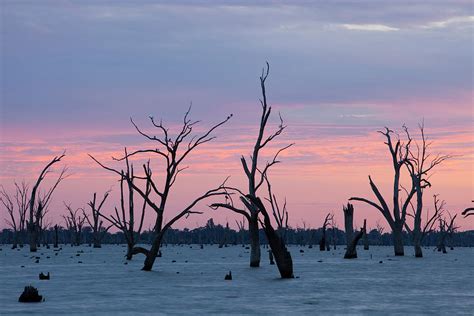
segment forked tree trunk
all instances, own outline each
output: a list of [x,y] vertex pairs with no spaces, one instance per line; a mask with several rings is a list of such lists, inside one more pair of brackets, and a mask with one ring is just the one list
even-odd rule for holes
[[274,229],[271,224],[270,218],[263,204],[259,198],[255,198],[251,197],[251,200],[254,205],[256,205],[264,217],[264,223],[263,227],[269,244],[281,276],[281,278],[294,278],[293,269],[293,265],[291,255],[287,249],[284,242],[282,237],[278,235]]
[[147,271],[151,271],[152,268],[160,249],[162,238],[162,234],[160,233],[158,237],[154,239],[151,249],[145,253],[146,256],[144,264],[142,270]]
[[446,246],[446,237],[444,233],[441,233],[442,235],[438,244],[437,248],[438,252],[443,252],[445,254],[447,253]]
[[260,265],[261,254],[260,247],[259,235],[258,218],[258,214],[252,214],[249,221],[250,246],[250,267],[259,267]]

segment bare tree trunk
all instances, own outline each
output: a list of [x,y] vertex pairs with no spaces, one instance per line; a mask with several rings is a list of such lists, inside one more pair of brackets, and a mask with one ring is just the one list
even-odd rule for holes
[[132,246],[129,242],[127,245],[127,249],[126,260],[130,261],[131,259],[132,261],[133,255],[133,244]]
[[[355,236],[347,248],[346,251],[344,258],[347,259],[353,259],[357,258],[357,253],[356,249],[358,241],[361,239],[365,230],[365,228],[364,226]],[[364,225],[365,227],[365,219],[364,221]]]
[[250,245],[251,250],[250,257],[250,267],[259,267],[260,265],[261,254],[260,245],[259,235],[258,220],[258,214],[252,214],[249,223]]
[[396,228],[394,227],[392,231],[392,235],[394,247],[394,252],[395,256],[404,256],[404,251],[403,236],[401,226],[400,228]]
[[18,246],[18,231],[15,230],[13,233],[14,234],[13,236],[12,245],[11,249],[16,249]]
[[369,250],[369,244],[367,232],[366,230],[363,235],[364,249],[365,250]]
[[147,271],[151,271],[156,258],[158,255],[160,249],[162,237],[161,233],[157,238],[155,238],[151,248],[146,254],[146,258],[144,262],[144,266],[143,266],[142,270]]
[[37,250],[37,229],[35,224],[33,223],[28,222],[28,234],[29,240],[30,252],[36,252]]
[[356,247],[358,242],[366,231],[366,220],[364,220],[364,225],[358,233],[354,237],[353,222],[353,217],[354,209],[352,204],[348,203],[347,207],[343,207],[346,236],[346,251],[344,257],[346,259],[352,259],[357,258],[357,251]]
[[325,233],[323,230],[323,235],[320,240],[319,245],[319,250],[321,251],[325,251],[326,247],[325,246],[326,242]]
[[54,228],[55,237],[54,242],[54,248],[58,248],[58,225],[55,225]]
[[94,232],[93,239],[93,248],[101,248],[101,244],[100,237],[96,236],[101,233],[99,232],[95,233]]
[[278,235],[272,226],[269,215],[260,199],[261,198],[255,198],[249,195],[251,202],[256,205],[264,217],[264,225],[262,225],[275,260],[281,276],[281,278],[294,278],[293,271],[293,265],[291,255],[287,249],[284,242],[282,237]]

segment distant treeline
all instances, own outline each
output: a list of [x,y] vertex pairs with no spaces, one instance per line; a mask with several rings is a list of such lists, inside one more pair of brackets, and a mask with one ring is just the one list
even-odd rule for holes
[[[248,230],[243,230],[237,231],[231,228],[219,224],[215,225],[211,218],[205,226],[193,229],[169,229],[166,233],[163,240],[163,244],[216,244],[221,245],[250,244]],[[317,229],[289,228],[282,233],[287,244],[306,246],[317,245],[322,236],[322,228]],[[470,247],[474,246],[474,230],[469,231],[455,232],[448,240],[448,246],[461,247]],[[390,233],[385,233],[381,234],[378,230],[374,229],[367,234],[370,245],[379,245],[388,246],[393,245],[392,238]],[[346,245],[345,232],[336,228],[329,228],[326,233],[328,239],[328,243],[332,246],[334,242],[338,245]],[[103,231],[102,244],[126,244],[126,240],[122,232],[111,233]],[[75,243],[75,238],[74,233],[61,227],[58,231],[58,240],[60,244],[68,244]],[[53,228],[41,232],[40,244],[54,244],[55,232]],[[14,237],[13,231],[9,229],[5,229],[0,232],[0,244],[12,244]],[[423,246],[437,246],[439,239],[439,232],[432,232],[427,235],[423,242]],[[81,243],[85,244],[89,244],[93,243],[93,235],[91,227],[86,227],[82,230],[81,237]],[[143,231],[137,239],[139,244],[150,244],[153,238],[151,231]],[[27,240],[26,231],[24,234],[20,234],[19,244],[28,244]],[[268,244],[264,231],[260,229],[260,239],[262,244]],[[405,245],[411,245],[411,240],[409,234],[404,231],[404,241]]]

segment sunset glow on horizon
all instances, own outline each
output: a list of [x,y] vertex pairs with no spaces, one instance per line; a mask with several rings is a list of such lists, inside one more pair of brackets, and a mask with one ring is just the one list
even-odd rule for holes
[[[260,112],[260,88],[258,78],[266,60],[271,64],[266,93],[273,112],[268,133],[278,127],[280,112],[288,128],[264,153],[262,164],[281,147],[291,143],[296,144],[281,154],[281,161],[269,174],[279,201],[287,200],[291,226],[319,228],[328,212],[334,212],[339,228],[344,226],[342,207],[352,195],[373,198],[367,178],[370,174],[389,202],[394,173],[384,137],[377,132],[387,126],[403,135],[402,125],[406,125],[415,139],[419,139],[418,123],[424,122],[432,154],[452,155],[450,159],[436,168],[431,180],[433,186],[425,191],[424,205],[432,210],[432,195],[438,194],[453,215],[472,205],[474,197],[474,127],[472,39],[474,21],[469,1],[421,1],[408,12],[406,5],[383,1],[362,0],[372,9],[365,11],[357,10],[351,2],[328,4],[299,1],[263,1],[256,4],[246,1],[196,1],[119,3],[62,1],[39,5],[34,2],[2,2],[1,56],[0,183],[10,191],[15,181],[33,183],[41,170],[52,157],[66,151],[66,156],[55,170],[67,164],[70,175],[55,192],[48,219],[51,223],[63,225],[64,201],[76,207],[85,207],[95,191],[100,196],[110,188],[112,192],[106,206],[111,212],[120,203],[118,178],[102,169],[87,155],[92,155],[105,164],[119,166],[111,157],[121,156],[125,146],[129,151],[157,146],[138,134],[130,122],[130,116],[145,131],[158,135],[148,119],[150,115],[162,120],[173,135],[178,131],[184,114],[192,101],[191,119],[201,121],[195,130],[196,134],[233,114],[231,120],[212,133],[217,138],[193,152],[185,165],[190,167],[180,174],[170,199],[168,219],[199,194],[218,185],[228,176],[231,186],[246,187],[239,157],[250,155],[257,135]],[[235,225],[236,215],[224,210],[211,210],[205,202],[198,206],[203,215],[194,215],[176,224],[175,228],[202,226],[211,216],[216,223]],[[355,226],[367,219],[369,228],[374,228],[377,222],[387,226],[379,211],[355,201]],[[144,155],[133,162],[138,166],[150,157],[154,173],[159,178],[162,161],[156,156]],[[474,230],[474,216],[463,218],[459,215],[460,230]],[[0,229],[6,228],[6,212],[1,209]],[[154,215],[149,208],[145,226],[150,227]],[[52,172],[45,182],[45,188],[57,174]]]

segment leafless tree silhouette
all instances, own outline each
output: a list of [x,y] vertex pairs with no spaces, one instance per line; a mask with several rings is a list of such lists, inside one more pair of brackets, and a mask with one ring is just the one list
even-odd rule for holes
[[[271,167],[280,162],[278,159],[279,154],[293,145],[291,144],[281,148],[275,153],[272,160],[267,162],[263,167],[259,165],[259,156],[264,148],[283,132],[286,127],[280,114],[280,123],[276,131],[265,137],[265,130],[272,111],[272,107],[268,105],[267,100],[265,83],[269,73],[269,65],[267,61],[260,77],[260,84],[262,96],[260,102],[262,110],[260,120],[259,130],[250,160],[247,160],[244,155],[241,158],[242,167],[248,182],[248,193],[244,195],[243,190],[232,188],[227,188],[241,195],[241,199],[250,196],[254,201],[257,197],[259,188],[264,184],[266,175]],[[260,263],[261,253],[260,248],[258,218],[259,214],[259,210],[253,203],[246,203],[244,208],[236,207],[230,199],[225,203],[215,203],[210,206],[215,209],[220,208],[225,208],[242,215],[246,218],[249,224],[249,234],[251,251],[250,254],[250,267],[259,267]]]
[[267,185],[268,193],[268,197],[264,199],[269,202],[272,210],[272,214],[277,224],[277,231],[286,244],[286,232],[289,227],[288,222],[289,217],[288,216],[287,204],[286,197],[281,208],[279,204],[276,195],[272,191],[272,187],[267,174],[265,174],[264,178]]
[[68,215],[63,215],[66,225],[71,234],[71,243],[77,246],[81,246],[81,239],[82,229],[84,225],[86,218],[84,215],[80,215],[85,213],[83,208],[78,208],[74,210],[73,209],[70,204],[66,204],[64,201],[64,204],[68,212]]
[[[414,208],[411,200],[410,203],[413,213],[407,213],[407,215],[413,219],[413,226],[411,230],[406,223],[405,221],[405,228],[410,232],[415,250],[415,257],[423,257],[421,243],[423,236],[422,218],[423,208],[423,193],[426,187],[431,187],[430,177],[432,170],[443,162],[451,157],[448,155],[441,155],[439,154],[432,158],[429,150],[432,143],[428,141],[424,131],[424,122],[419,125],[421,137],[420,142],[414,141],[416,150],[411,146],[409,150],[409,157],[405,163],[409,172],[412,182],[412,184],[416,191],[416,205]],[[435,212],[431,218],[427,219],[427,225],[436,220],[437,213]],[[405,132],[409,141],[413,141],[407,128],[404,127]],[[436,203],[436,196],[435,198],[435,205]]]
[[9,194],[3,186],[0,186],[0,201],[6,210],[8,214],[9,218],[5,219],[7,225],[13,229],[14,237],[12,247],[12,249],[16,249],[19,243],[22,248],[23,244],[23,236],[25,231],[26,225],[26,215],[28,208],[29,202],[28,198],[29,190],[28,185],[23,181],[20,185],[15,181],[15,193],[13,197]]
[[[133,255],[141,253],[146,255],[149,251],[142,247],[137,246],[138,239],[142,231],[147,204],[146,199],[143,199],[140,214],[135,211],[135,190],[133,185],[138,177],[135,176],[133,164],[129,161],[127,147],[124,151],[125,170],[120,170],[120,210],[115,207],[115,213],[110,215],[105,214],[98,209],[98,215],[106,220],[112,225],[121,230],[127,243],[127,250],[126,259],[131,260]],[[149,197],[151,190],[151,182],[146,180],[146,187],[144,192],[145,196]],[[150,172],[149,162],[143,166]],[[139,216],[138,228],[136,226],[136,216]],[[126,185],[126,192],[125,189],[125,183]],[[104,195],[104,201],[106,198]]]
[[109,192],[106,192],[103,197],[101,201],[97,204],[97,195],[95,192],[93,195],[93,199],[87,204],[90,208],[90,216],[83,210],[83,215],[89,225],[92,229],[93,239],[93,248],[101,248],[101,243],[103,235],[109,230],[112,225],[105,227],[103,226],[103,222],[100,218],[100,211],[103,206],[109,195]]
[[52,171],[52,166],[60,161],[66,155],[63,153],[62,155],[54,157],[44,168],[41,172],[31,191],[31,196],[29,200],[29,218],[27,222],[27,226],[29,238],[30,252],[36,252],[42,227],[42,223],[53,194],[60,182],[66,178],[67,168],[63,168],[53,186],[48,190],[43,193],[40,192],[39,188],[46,175]]
[[387,138],[385,143],[389,150],[394,171],[393,192],[392,200],[393,204],[392,212],[380,191],[369,174],[369,183],[372,190],[378,201],[378,203],[372,201],[366,198],[356,197],[352,197],[348,200],[355,201],[360,201],[368,204],[380,211],[391,228],[395,255],[400,256],[404,256],[404,250],[402,234],[406,218],[408,206],[416,191],[414,184],[412,186],[407,195],[405,202],[401,203],[399,195],[401,188],[400,179],[402,168],[406,164],[409,159],[411,139],[408,139],[403,145],[399,137],[395,142],[392,139],[393,131],[387,128],[383,131],[378,131]]
[[448,214],[447,215],[447,216],[440,217],[438,220],[439,224],[439,239],[437,249],[440,252],[447,253],[446,249],[446,245],[447,239],[452,237],[452,236],[456,231],[459,227],[455,226],[455,220],[457,216],[457,214],[456,213],[453,217],[449,212],[444,212]]
[[330,225],[334,218],[334,214],[330,213],[329,212],[326,216],[321,230],[322,230],[322,235],[319,243],[319,247],[320,251],[325,251],[328,245],[326,234],[327,228]]
[[184,116],[181,130],[176,135],[173,139],[169,132],[169,129],[164,126],[162,121],[158,122],[151,116],[150,119],[152,126],[158,130],[162,135],[156,136],[146,133],[139,128],[132,119],[131,121],[137,132],[144,137],[158,146],[154,148],[137,150],[133,152],[115,160],[121,161],[144,153],[155,155],[165,162],[164,179],[160,189],[157,183],[158,180],[154,178],[150,164],[143,164],[144,176],[139,177],[135,175],[135,179],[144,180],[146,184],[146,188],[150,188],[151,194],[147,194],[147,189],[143,190],[135,181],[132,181],[132,176],[128,173],[106,166],[90,155],[91,158],[103,168],[109,171],[116,173],[132,187],[134,192],[138,193],[145,201],[148,206],[156,213],[156,218],[152,235],[152,244],[150,250],[142,249],[138,249],[146,256],[143,268],[142,269],[149,272],[152,268],[159,251],[163,237],[167,230],[177,221],[192,214],[203,213],[195,210],[194,209],[198,203],[211,197],[221,195],[229,195],[223,189],[225,182],[213,189],[209,190],[198,197],[184,208],[168,222],[164,224],[164,216],[169,195],[178,176],[186,167],[181,166],[190,153],[201,145],[209,142],[213,140],[216,136],[211,136],[214,131],[228,121],[232,115],[214,125],[204,133],[192,136],[193,129],[200,121],[192,121],[189,117],[191,106]]

